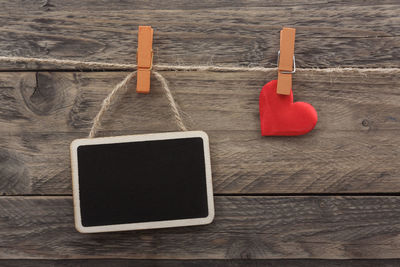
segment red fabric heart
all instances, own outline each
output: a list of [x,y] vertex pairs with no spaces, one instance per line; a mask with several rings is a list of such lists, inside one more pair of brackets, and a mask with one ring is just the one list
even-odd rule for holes
[[290,95],[281,95],[276,93],[277,87],[277,80],[273,80],[263,86],[259,99],[259,106],[261,126],[261,131],[263,136],[293,136],[306,134],[314,128],[317,122],[317,113],[311,104],[303,102],[297,102],[293,103],[293,94],[292,89]]

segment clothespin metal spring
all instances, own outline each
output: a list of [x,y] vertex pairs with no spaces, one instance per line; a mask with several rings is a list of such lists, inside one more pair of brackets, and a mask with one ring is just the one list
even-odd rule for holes
[[[295,57],[293,54],[293,71],[287,71],[281,70],[278,72],[282,73],[287,74],[292,74],[296,73],[296,64]],[[280,55],[280,49],[278,52],[277,65],[279,65]]]

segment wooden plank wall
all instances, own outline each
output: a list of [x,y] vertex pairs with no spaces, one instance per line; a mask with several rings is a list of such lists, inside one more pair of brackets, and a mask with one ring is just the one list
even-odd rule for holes
[[[177,259],[187,266],[228,264],[234,266],[246,263],[276,266],[281,263],[267,259],[286,259],[285,264],[292,264],[289,259],[391,259],[400,257],[400,85],[399,71],[391,73],[346,71],[341,73],[299,72],[294,77],[295,100],[310,102],[318,111],[319,123],[310,134],[299,137],[261,137],[258,115],[258,95],[264,83],[277,77],[274,73],[244,72],[232,73],[163,71],[162,75],[166,77],[190,129],[206,131],[210,136],[216,208],[216,221],[208,226],[133,232],[85,235],[77,233],[73,226],[69,145],[72,140],[86,136],[102,101],[110,91],[129,72],[112,69],[75,69],[68,66],[0,62],[0,221],[0,256],[6,266],[25,264],[74,265],[74,260],[93,259],[87,264],[100,264],[96,259],[153,259],[148,264],[174,264]],[[400,3],[396,1],[190,1],[179,0],[154,2],[140,1],[18,1],[0,1],[0,56],[23,56],[123,63],[135,63],[137,26],[148,24],[154,26],[154,64],[245,66],[275,67],[281,26],[296,27],[296,62],[299,68],[399,68],[400,52]],[[158,81],[153,78],[151,95],[134,94],[134,82],[105,117],[100,135],[104,136],[177,130]],[[363,264],[376,265],[377,261],[343,262],[298,261],[293,264],[327,264]],[[377,263],[396,266],[396,259]],[[129,260],[109,264],[130,264]]]

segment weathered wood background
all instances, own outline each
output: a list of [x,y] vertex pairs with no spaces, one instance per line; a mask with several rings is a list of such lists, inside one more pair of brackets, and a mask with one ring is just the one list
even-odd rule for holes
[[[208,226],[131,232],[83,235],[76,232],[73,225],[69,145],[73,139],[86,137],[103,98],[128,73],[112,69],[76,70],[68,66],[0,63],[0,222],[0,265],[15,266],[23,264],[72,266],[76,264],[112,265],[213,265],[217,266],[250,264],[257,266],[288,264],[304,266],[345,264],[358,266],[384,264],[396,266],[399,261],[293,261],[288,259],[373,259],[400,258],[400,75],[375,72],[361,74],[356,72],[295,74],[294,79],[295,100],[311,102],[318,112],[319,122],[310,134],[299,137],[260,137],[258,114],[258,96],[262,86],[277,75],[259,73],[161,72],[167,79],[191,129],[205,130],[210,135],[216,207],[216,221]],[[54,58],[123,63],[135,63],[137,25],[152,25],[155,29],[154,43],[155,63],[188,65],[195,64],[275,67],[279,44],[279,31],[283,25],[296,27],[296,60],[298,67],[319,68],[336,67],[375,68],[400,68],[400,1],[186,1],[182,0],[166,1],[20,1],[0,1],[0,55]],[[136,95],[133,85],[104,118],[102,136],[177,130],[157,80],[153,79],[151,95]],[[97,259],[125,259],[100,263]],[[282,262],[267,259],[286,259]]]

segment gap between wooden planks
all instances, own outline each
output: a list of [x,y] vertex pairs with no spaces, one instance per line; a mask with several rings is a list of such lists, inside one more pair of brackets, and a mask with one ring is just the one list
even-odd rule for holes
[[335,267],[339,266],[346,267],[372,267],[379,266],[396,267],[400,264],[400,260],[396,259],[372,259],[362,260],[358,259],[342,260],[310,259],[284,259],[262,260],[241,259],[215,260],[211,259],[207,260],[154,260],[148,259],[144,260],[126,259],[99,259],[61,260],[21,260],[16,259],[12,260],[1,260],[1,263],[8,267],[18,266],[23,266],[27,267],[34,266],[39,266],[43,267],[50,266],[87,266],[110,267],[131,266],[152,267],[156,266],[175,267],[193,267],[202,266],[217,267],[244,266],[257,267],[261,266],[276,267],[286,266],[287,267],[318,267],[322,266],[327,267]]

